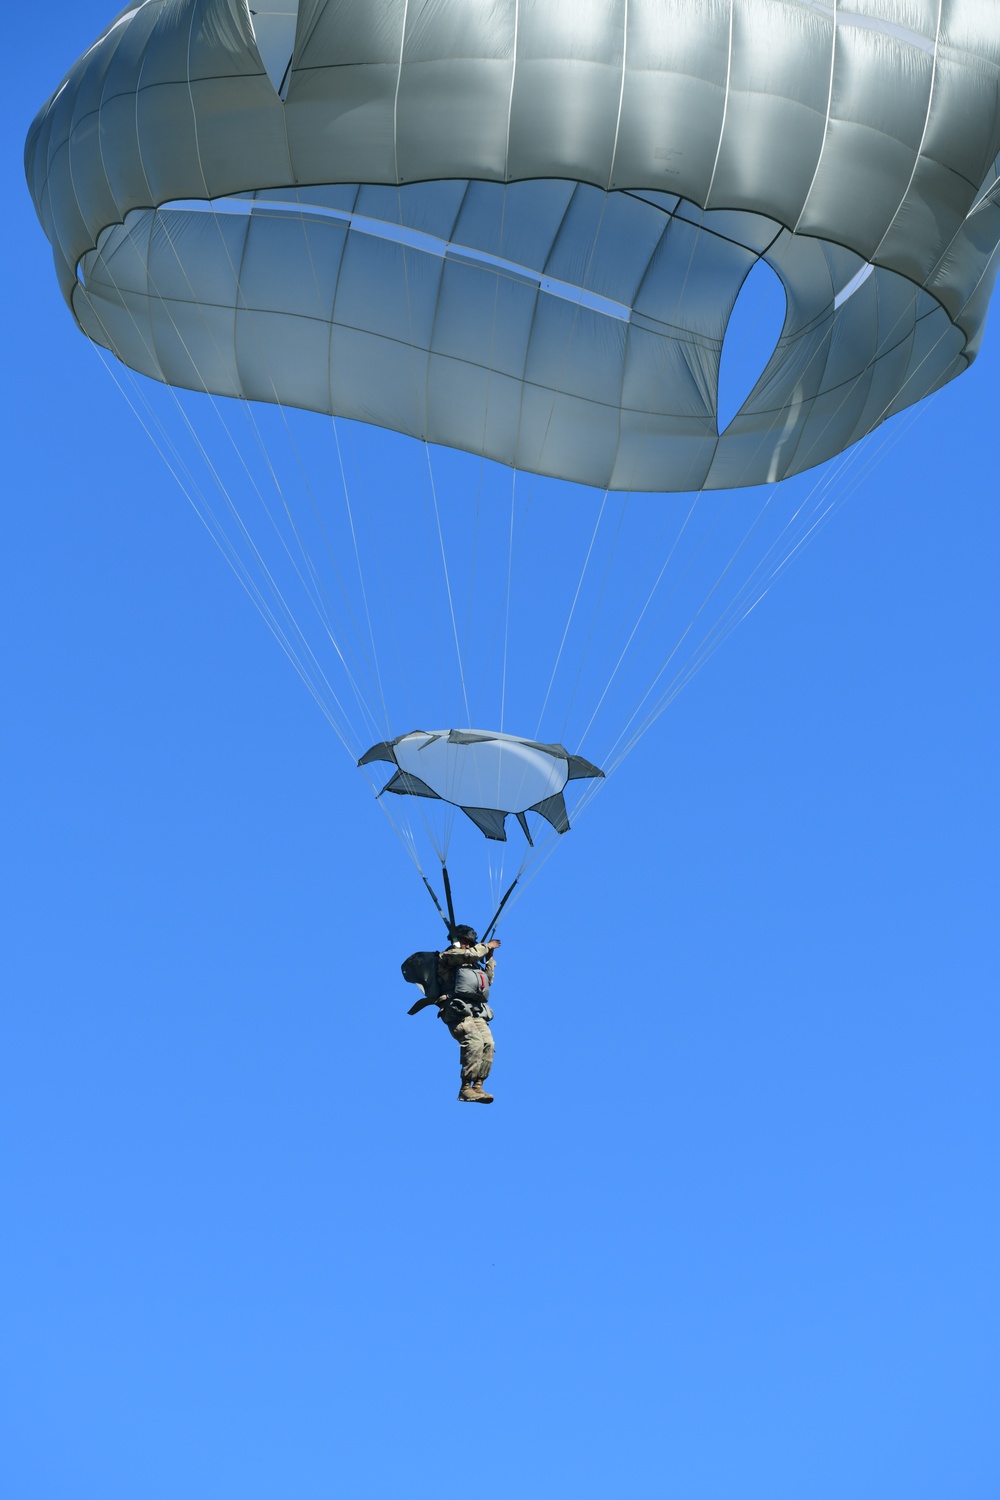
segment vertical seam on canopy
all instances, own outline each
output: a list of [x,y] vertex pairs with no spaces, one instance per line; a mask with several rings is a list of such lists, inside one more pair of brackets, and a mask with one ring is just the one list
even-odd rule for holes
[[[989,257],[984,268],[978,276],[970,294],[959,310],[959,315],[964,312],[978,292],[981,285],[990,272],[990,268],[996,260],[998,251],[994,251]],[[947,319],[947,326],[915,368],[919,369],[929,358],[951,329],[956,328],[961,331],[956,321],[951,318],[946,309],[942,309]],[[965,357],[964,348],[959,357]],[[908,371],[907,380],[911,377]]]
[[[293,41],[292,52],[287,63],[282,81],[285,86],[285,95],[277,94],[281,110],[282,128],[288,162],[289,174],[289,181],[295,183],[298,187],[298,178],[292,158],[288,128],[288,118],[285,102],[291,79],[292,63],[295,56],[295,38],[293,34]],[[300,0],[296,0],[296,24],[295,28],[297,33],[300,13]]]
[[[192,8],[188,31],[186,59],[186,81],[194,135],[195,151],[199,172],[201,176],[206,200],[210,199],[211,195],[209,190],[202,160],[197,110],[195,104],[191,79],[191,58],[193,31],[197,12],[195,7]],[[249,13],[246,18],[249,22]]]
[[[948,322],[948,326],[938,335],[927,354],[914,364],[914,356],[918,349],[917,341],[920,324],[927,318],[934,318],[944,311],[939,307],[935,307],[929,311],[914,317],[913,325],[910,331],[905,372],[897,396],[890,399],[884,412],[894,404],[895,399],[904,392],[911,379],[921,368],[930,354],[944,341],[953,325]],[[912,401],[908,404],[917,404]]]
[[398,162],[398,108],[405,44],[409,0],[404,0],[398,65],[393,104],[393,160],[394,182],[397,188],[400,184],[400,178]]
[[614,171],[619,140],[627,67],[627,44],[629,12],[628,8],[629,0],[624,0],[623,17],[623,41],[621,79],[617,114],[614,139],[608,176],[607,191],[611,192],[614,176]]
[[837,54],[837,10],[838,0],[833,0],[833,12],[831,20],[831,48],[828,93],[823,132],[815,167],[807,190],[803,198],[799,214],[790,232],[796,233],[807,208],[812,191],[818,177],[829,134],[832,111],[832,101]]
[[[424,379],[424,441],[431,441],[430,432],[430,406],[431,372],[435,332],[440,307],[447,262],[447,254],[441,258],[441,263],[427,343],[427,354]],[[467,181],[449,231],[449,243],[454,234],[471,187],[471,182]],[[411,339],[413,338],[412,309],[410,307]]]
[[[240,366],[238,334],[241,306],[248,319],[248,327],[253,333],[260,351],[260,342],[253,324],[253,316],[242,289],[242,283],[253,217],[251,212],[245,216],[243,236],[238,263],[233,261],[217,214],[216,222],[221,241],[234,275],[233,324],[233,367],[241,394],[246,390]],[[265,357],[263,362],[273,392],[274,388]]]
[[[796,471],[794,467],[798,453],[804,439],[807,427],[815,410],[817,401],[825,394],[825,380],[833,350],[835,338],[836,312],[831,317],[824,345],[819,346],[810,360],[822,353],[822,365],[814,394],[800,404],[805,410],[780,477],[785,478]],[[828,416],[821,429],[822,436],[847,399],[854,383],[848,381],[845,391],[833,413]]]
[[[873,322],[874,328],[871,358],[850,384],[850,392],[863,393],[860,409],[847,440],[839,451],[846,452],[870,433],[874,427],[863,427],[865,413],[872,390],[880,373],[879,334],[880,315],[882,310],[879,293],[881,283],[876,275],[873,288],[875,303]],[[822,438],[848,398],[846,394],[833,413],[821,429],[817,437]],[[804,427],[793,452],[793,459],[797,456],[799,447],[805,435]],[[911,305],[915,314],[916,304],[915,298]],[[826,458],[821,456],[819,463],[826,462]],[[836,290],[831,280],[831,293]],[[831,339],[831,353],[834,340],[835,335]],[[834,319],[838,315],[835,308]],[[914,315],[914,328],[917,323]]]
[[[802,470],[793,470],[792,466],[795,462],[805,435],[805,429],[811,415],[811,410],[818,398],[824,394],[823,382],[833,353],[834,335],[831,325],[831,334],[824,353],[823,369],[816,393],[810,400],[810,411],[806,416],[796,437],[789,461],[784,470],[785,475]],[[857,376],[854,381],[844,382],[844,393],[833,412],[826,420],[820,430],[820,436],[824,433],[845,404],[861,377]],[[885,420],[893,404],[891,400],[882,407],[877,419],[860,435],[866,437]],[[907,308],[915,308],[916,304],[914,300],[907,304],[885,335],[886,340],[893,339],[897,328],[906,314]],[[873,379],[879,361],[899,346],[903,339],[888,345],[883,355],[879,355],[877,351],[878,345],[871,361]],[[915,337],[916,327],[921,318],[916,317],[908,336],[911,346]],[[839,452],[843,452],[855,445],[861,438],[851,437]],[[945,335],[943,334],[935,342],[933,348],[937,347]],[[876,319],[878,315],[878,305],[876,301]],[[949,328],[953,326],[949,319],[948,324]]]
[[[609,487],[613,482],[617,468],[621,445],[622,419],[624,408],[624,389],[632,330],[634,326],[630,317],[626,326],[622,365],[622,376],[619,397],[619,411],[618,434],[609,477]],[[644,288],[653,263],[656,258],[675,219],[675,210],[660,209],[665,215],[665,223],[649,256],[631,299],[631,305],[634,310]],[[633,468],[633,477],[639,461],[638,451]],[[664,412],[649,414],[662,417]],[[648,443],[649,433],[643,441]],[[711,465],[711,458],[705,473]]]
[[[524,356],[521,375],[517,425],[514,441],[514,455],[512,461],[514,468],[525,467],[520,464],[520,446],[525,404],[525,393],[528,382],[527,373],[537,314],[542,293],[540,284],[535,292],[524,348]],[[578,190],[578,183],[570,193],[558,225],[553,235],[541,269],[544,273]]]
[[[796,460],[817,401],[825,394],[831,394],[836,387],[825,389],[824,382],[834,348],[834,319],[831,319],[830,331],[825,346],[822,350],[823,364],[815,394],[808,399],[808,408],[796,433],[788,461],[783,467],[782,478],[802,471],[794,468]],[[822,436],[827,430],[847,401],[860,376],[854,381],[844,382],[843,393],[834,410],[826,419],[820,428],[818,436]],[[873,431],[885,417],[888,408],[884,407],[879,417],[867,431]],[[857,439],[851,438],[845,446],[837,451],[841,453],[854,446]],[[887,336],[892,337],[901,318],[897,318]],[[820,352],[819,347],[810,359],[817,357]],[[877,354],[872,361],[873,366],[878,362]],[[799,404],[805,407],[806,401]]]
[[[163,380],[167,383],[156,340],[153,322],[153,299],[150,293],[152,238],[156,217],[155,212],[149,214],[149,231],[145,261],[146,277],[146,314],[149,326],[151,352]],[[142,76],[148,55],[148,44],[148,35],[136,79],[135,94],[135,124],[137,156],[151,202],[153,195],[143,157],[141,135],[139,125],[139,103]],[[156,29],[154,24],[150,34]]]
[[[148,340],[142,331],[135,313],[125,304],[128,313],[154,364],[159,368],[161,376],[165,379],[163,369],[156,349],[152,325],[152,303],[149,293],[149,249],[151,244],[154,215],[150,214],[150,223],[146,257],[146,319],[148,326]],[[123,27],[108,60],[101,86],[101,92],[97,107],[97,131],[98,147],[102,168],[110,186],[110,179],[105,158],[103,132],[101,126],[101,114],[105,104],[108,79],[112,62],[124,40],[127,28]],[[138,106],[139,84],[145,59],[145,51],[136,79],[134,117],[137,155],[150,198],[152,194],[142,157],[138,121]],[[90,305],[106,334],[110,336],[108,328],[94,303],[90,300]],[[132,238],[132,230],[125,230],[128,238]],[[71,172],[70,176],[75,196],[76,191]],[[94,248],[98,252],[99,238]],[[117,197],[112,193],[118,208]]]
[[[83,210],[76,184],[73,161],[73,120],[71,115],[69,130],[68,128],[65,141],[66,155],[66,170],[71,192],[81,219],[85,223],[87,222]],[[79,264],[79,258],[75,270],[76,284],[71,295],[75,295],[76,286],[79,282],[78,268]],[[51,171],[51,157],[48,164]],[[103,153],[101,159],[103,171]]]
[[[318,28],[321,20],[325,13],[325,6],[316,6],[311,21],[307,30],[301,38],[301,44],[299,48],[299,56],[300,62],[312,41],[313,36]],[[302,7],[302,0],[299,0],[299,15],[301,15]]]
[[[854,431],[858,435],[853,437],[848,447],[868,436],[882,418],[878,418],[871,426],[863,427],[865,414],[879,371],[880,358],[879,354],[881,313],[880,282],[876,275],[873,289],[875,306],[874,311],[874,326],[873,353],[862,405]],[[916,299],[912,304],[914,312],[914,330],[916,325]],[[858,425],[862,425],[862,431],[857,433]],[[880,399],[876,389],[876,400]],[[857,381],[860,385],[862,377]]]
[[508,181],[509,167],[510,143],[513,103],[516,75],[518,38],[519,30],[519,0],[514,0],[514,16],[511,79],[508,101],[504,163],[504,181]]
[[[149,327],[150,349],[161,378],[165,384],[170,385],[157,343],[153,315],[155,283],[152,278],[151,265],[153,246],[153,233],[156,222],[155,212],[148,215],[148,232],[145,259],[146,281],[146,315]],[[168,312],[168,316],[173,324],[173,315]]]
[[943,6],[943,0],[938,0],[938,9],[931,74],[925,117],[920,140],[909,179],[898,206],[870,258],[874,260],[897,221],[905,205],[921,162],[923,149],[926,140],[935,91]]
[[[566,397],[572,400],[585,399],[589,405],[610,406],[601,399],[595,402],[591,397],[579,397],[567,389],[567,370],[583,307],[583,302],[576,302],[573,308],[571,326],[555,383],[547,387],[553,396],[540,451],[540,460],[544,459],[544,451],[549,437],[558,397]],[[597,246],[607,210],[608,194],[599,190],[602,199],[600,215],[586,263],[580,275],[580,288],[585,289],[597,250]],[[604,474],[593,487],[608,490],[610,476],[610,463]],[[562,232],[562,223],[556,237],[553,241],[546,264],[550,261]],[[567,212],[575,199],[577,191],[586,192],[591,185],[578,184],[571,199]]]
[[[148,38],[143,52],[135,84],[134,115],[137,158],[146,185],[149,202],[153,202],[153,194],[143,157],[142,142],[139,124],[139,103],[142,87],[142,78],[148,53]],[[155,30],[155,24],[151,31]]]
[[[330,306],[330,327],[328,339],[328,402],[331,414],[335,414],[334,389],[334,337],[338,328],[337,305],[341,277],[350,241],[351,228],[350,224],[345,228],[343,249],[337,267]],[[360,189],[356,188],[352,208],[352,213],[356,208]]]
[[[104,49],[101,65],[100,90],[93,109],[87,113],[94,116],[97,141],[97,154],[109,197],[117,204],[116,196],[112,189],[104,152],[101,125],[101,111],[106,91],[108,74],[112,62],[123,40],[127,27],[121,27],[113,47]],[[67,135],[69,175],[74,196],[82,219],[87,222],[76,186],[73,164],[73,143],[78,123],[74,106]],[[47,150],[47,161],[51,163]]]
[[[981,205],[976,205],[956,229],[926,277],[922,287],[925,292],[936,280],[939,272],[949,257],[953,247],[967,229],[969,220]],[[976,278],[974,290],[954,315],[939,302],[951,322],[963,335],[964,341],[962,355],[966,359],[967,365],[972,362],[965,353],[970,337],[962,324],[958,321],[967,308],[984,277],[984,273]],[[987,271],[990,264],[996,260],[1000,247],[995,247],[986,258]]]
[[[539,275],[544,276],[578,193],[592,191],[599,193],[602,200],[601,211],[586,264],[580,276],[580,287],[585,290],[607,209],[609,194],[595,185],[576,181]],[[586,400],[594,405],[590,397],[578,398],[565,389],[565,373],[583,304],[578,301],[574,307],[571,326],[558,376],[559,384],[548,384],[534,389],[547,389],[553,397],[550,407],[539,453],[539,463],[543,463],[545,447],[548,441],[557,402],[560,396]],[[525,371],[527,367],[528,352],[533,338],[537,311],[539,303],[536,299],[532,312],[526,349]],[[610,458],[603,476],[593,483],[595,488],[608,488],[612,462]],[[522,386],[522,404],[519,410],[518,437],[519,442],[523,405],[523,381]],[[540,284],[538,298],[546,293]]]
[[722,116],[717,147],[711,175],[705,197],[704,209],[708,208],[720,158],[728,110],[731,79],[733,52],[735,0],[730,0],[729,36],[728,43],[726,82]]

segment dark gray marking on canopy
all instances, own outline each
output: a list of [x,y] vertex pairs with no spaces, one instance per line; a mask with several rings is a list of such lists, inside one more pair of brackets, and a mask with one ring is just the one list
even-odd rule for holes
[[393,792],[401,795],[407,794],[425,797],[441,801],[440,795],[418,777],[402,769],[398,769],[379,795],[389,792]]
[[501,811],[483,808],[463,806],[461,809],[484,834],[488,839],[506,842],[505,821],[507,814]]
[[569,830],[570,826],[563,794],[559,792],[547,798],[532,806],[529,810],[536,812],[547,820],[555,829],[560,834]]

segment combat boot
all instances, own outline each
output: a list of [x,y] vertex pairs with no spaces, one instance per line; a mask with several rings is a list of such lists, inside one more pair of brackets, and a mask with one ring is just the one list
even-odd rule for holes
[[493,1103],[495,1097],[488,1093],[478,1084],[465,1084],[461,1087],[458,1097],[459,1102]]

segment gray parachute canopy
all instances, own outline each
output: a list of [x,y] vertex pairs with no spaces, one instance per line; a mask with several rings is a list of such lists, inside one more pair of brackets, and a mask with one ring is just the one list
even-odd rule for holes
[[[994,277],[1000,229],[998,0],[319,0],[146,0],[128,6],[75,65],[33,124],[26,147],[27,176],[68,299],[83,331],[135,369],[174,385],[356,418],[567,480],[631,490],[714,488],[773,480],[820,463],[962,371],[975,355]],[[722,339],[740,286],[758,258],[776,271],[788,301],[782,336],[751,394],[720,435],[716,392]]]
[[505,818],[515,813],[529,843],[533,843],[525,814],[531,810],[546,819],[559,834],[570,828],[563,792],[568,780],[604,776],[600,769],[558,744],[545,744],[497,732],[452,729],[436,731],[417,730],[371,747],[360,759],[359,766],[382,760],[398,768],[382,791],[444,800],[460,807],[489,839],[506,841]]

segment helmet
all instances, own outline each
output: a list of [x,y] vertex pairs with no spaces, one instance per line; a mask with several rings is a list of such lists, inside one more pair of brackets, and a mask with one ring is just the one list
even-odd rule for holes
[[465,945],[474,945],[477,941],[477,933],[471,926],[460,924],[454,927],[453,932],[453,940],[457,941]]

